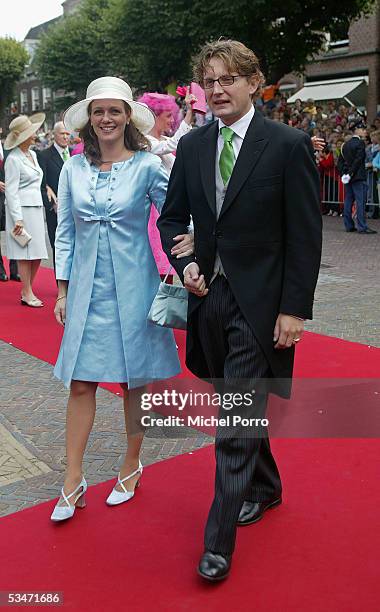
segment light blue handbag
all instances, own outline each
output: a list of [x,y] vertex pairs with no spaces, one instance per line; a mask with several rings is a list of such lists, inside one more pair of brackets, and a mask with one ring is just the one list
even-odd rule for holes
[[167,278],[171,271],[172,266],[162,282],[160,283],[158,291],[154,299],[148,314],[148,320],[160,326],[177,329],[187,329],[188,290],[184,286],[172,285],[166,283]]

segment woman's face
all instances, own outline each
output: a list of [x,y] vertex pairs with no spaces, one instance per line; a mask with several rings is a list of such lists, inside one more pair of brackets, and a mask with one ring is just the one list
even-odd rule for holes
[[160,134],[164,133],[169,132],[172,130],[173,122],[173,116],[171,111],[163,111],[156,119],[156,128]]
[[28,148],[35,143],[36,139],[36,135],[34,134],[31,136],[26,140],[22,143],[21,143],[23,148]]
[[115,143],[124,140],[124,134],[125,128],[130,119],[130,110],[127,111],[124,101],[113,99],[102,99],[91,102],[90,122],[100,144],[102,143],[107,144]]

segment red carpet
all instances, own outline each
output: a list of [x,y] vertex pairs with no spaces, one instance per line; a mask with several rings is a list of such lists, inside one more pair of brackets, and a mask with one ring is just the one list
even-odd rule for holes
[[[306,332],[302,342],[297,348],[294,390],[291,403],[274,398],[270,400],[269,413],[273,435],[281,437],[380,437],[380,413],[379,409],[380,393],[379,381],[380,363],[380,349],[331,337]],[[44,300],[45,308],[37,309],[21,306],[19,300],[20,284],[14,282],[0,283],[0,338],[21,350],[53,365],[57,356],[63,329],[56,323],[53,311],[56,294],[56,289],[52,270],[43,268],[38,272],[35,293]],[[179,391],[213,391],[205,383],[194,378],[184,365],[185,332],[177,331],[176,337],[183,369],[181,376],[172,381],[171,387]],[[116,384],[101,384],[105,388],[120,395],[120,387]],[[163,408],[161,413],[178,415],[177,409]],[[195,414],[196,409],[186,409],[182,415]],[[202,430],[212,434],[214,429],[203,425]],[[210,408],[203,413],[210,416],[214,409]],[[155,391],[160,391],[160,385],[156,385]]]
[[[35,292],[45,303],[44,308],[34,309],[20,305],[20,283],[13,282],[0,283],[0,339],[13,345],[17,348],[46,362],[54,363],[58,353],[62,329],[55,321],[53,310],[57,292],[52,270],[41,267],[36,280]],[[295,375],[307,378],[323,377],[328,378],[373,378],[379,377],[380,368],[380,349],[327,336],[310,333],[306,333],[302,342],[297,348]],[[182,356],[185,342],[185,332],[178,331],[175,336]],[[192,376],[186,370],[181,376]],[[113,386],[111,390],[118,390],[118,386]]]
[[[104,504],[111,482],[92,487],[87,496],[88,506],[65,525],[56,526],[49,524],[50,502],[0,519],[1,565],[0,590],[64,591],[65,609],[85,611],[168,611],[191,610],[279,612],[374,612],[378,610],[378,554],[380,539],[378,469],[380,444],[378,439],[275,439],[272,445],[281,470],[284,486],[284,504],[266,515],[261,523],[240,530],[230,580],[220,585],[203,584],[194,572],[202,546],[203,527],[212,495],[213,449],[209,448],[156,464],[144,470],[142,487],[131,502],[119,508],[109,508]],[[60,333],[52,312],[56,291],[51,270],[40,270],[35,292],[46,302],[45,308],[38,310],[21,307],[18,302],[20,285],[12,282],[0,285],[0,338],[20,349],[45,361],[54,363],[59,345]],[[356,378],[377,378],[380,370],[380,349],[308,333],[297,351],[297,377]],[[179,333],[177,339],[182,355],[184,334]]]
[[104,502],[110,488],[110,482],[92,487],[87,495],[87,508],[78,512],[70,522],[56,526],[48,522],[53,503],[44,504],[0,519],[1,565],[0,590],[64,591],[66,610],[101,612],[179,611],[210,610],[217,612],[233,611],[278,612],[378,612],[378,554],[380,537],[378,471],[379,441],[296,440],[275,442],[277,454],[285,486],[284,505],[269,512],[259,524],[240,529],[230,579],[221,585],[204,584],[194,572],[202,547],[203,527],[211,499],[213,462],[211,448],[156,464],[145,470],[141,487],[132,501],[118,508],[108,508]]

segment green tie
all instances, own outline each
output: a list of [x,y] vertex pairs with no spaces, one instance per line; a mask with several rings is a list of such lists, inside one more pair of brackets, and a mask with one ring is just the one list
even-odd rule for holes
[[70,157],[69,151],[66,149],[64,149],[62,153],[62,157],[64,162],[66,162]]
[[231,128],[226,127],[222,127],[220,131],[224,141],[224,146],[220,156],[219,162],[219,166],[224,185],[226,185],[231,176],[234,167],[235,161],[235,156],[233,147],[232,143],[234,132]]

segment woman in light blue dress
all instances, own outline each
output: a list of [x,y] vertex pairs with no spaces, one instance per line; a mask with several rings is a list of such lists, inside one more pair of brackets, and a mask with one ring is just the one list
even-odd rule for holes
[[[67,412],[67,471],[60,498],[51,517],[54,522],[72,518],[76,506],[84,506],[84,496],[87,486],[82,471],[83,456],[95,416],[95,394],[99,382],[119,382],[123,388],[128,448],[116,485],[106,501],[110,505],[120,504],[132,498],[142,472],[139,455],[144,433],[130,407],[138,405],[144,384],[176,376],[181,371],[172,330],[156,326],[146,319],[160,280],[149,242],[147,228],[152,202],[160,212],[165,200],[168,178],[159,158],[148,151],[149,143],[143,135],[149,132],[154,123],[154,117],[147,107],[134,101],[129,87],[123,80],[112,77],[103,77],[92,82],[88,87],[86,99],[75,104],[66,111],[64,121],[69,130],[79,129],[84,143],[84,154],[72,157],[63,167],[58,190],[58,223],[55,246],[58,289],[55,316],[65,329],[54,373],[70,390]],[[179,258],[192,254],[192,236],[179,236],[173,251]]]

